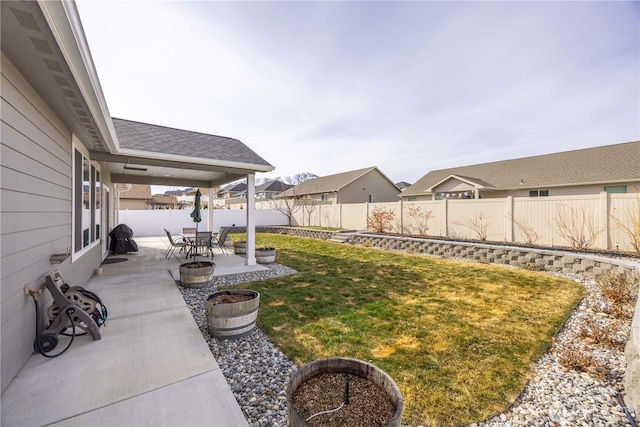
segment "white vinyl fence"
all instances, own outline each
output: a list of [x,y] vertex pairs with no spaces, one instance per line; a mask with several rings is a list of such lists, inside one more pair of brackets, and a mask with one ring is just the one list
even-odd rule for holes
[[[291,226],[315,226],[327,228],[358,230],[367,230],[367,217],[377,210],[383,209],[394,214],[392,224],[385,232],[418,235],[561,247],[573,247],[572,239],[584,242],[589,249],[634,251],[629,234],[624,228],[640,227],[640,194],[610,194],[603,192],[595,195],[544,197],[514,197],[472,200],[452,199],[414,202],[364,203],[336,205],[313,201],[302,207],[301,202],[293,207]],[[191,210],[150,210],[140,211],[120,211],[120,223],[125,223],[133,229],[136,236],[162,236],[164,227],[173,233],[182,232],[182,228],[195,226],[189,215]],[[203,210],[199,229],[217,231],[220,226],[246,226],[246,204],[239,204],[233,209],[214,209],[213,226],[208,226],[208,210]],[[285,213],[287,204],[281,201],[278,209],[274,208],[274,201],[256,203],[256,225],[290,225]]]
[[429,236],[528,244],[557,247],[575,247],[571,240],[582,242],[590,249],[634,251],[629,234],[624,228],[640,227],[640,195],[634,193],[626,194],[610,194],[604,192],[595,195],[544,197],[513,197],[475,200],[451,199],[415,202],[369,203],[333,205],[315,203],[305,209],[298,208],[294,211],[292,226],[309,226],[361,230],[367,230],[367,217],[377,210],[383,209],[393,213],[394,219],[391,226],[386,232]]
[[[182,232],[183,228],[196,226],[190,215],[191,209],[181,210],[119,210],[119,224],[127,224],[133,231],[135,237],[165,236],[164,228],[176,235]],[[198,230],[218,232],[220,227],[229,226],[246,226],[246,210],[213,209],[213,224],[209,226],[209,211],[205,208],[201,213],[202,220],[198,225]],[[279,211],[271,209],[256,210],[256,225],[288,225],[287,217]]]

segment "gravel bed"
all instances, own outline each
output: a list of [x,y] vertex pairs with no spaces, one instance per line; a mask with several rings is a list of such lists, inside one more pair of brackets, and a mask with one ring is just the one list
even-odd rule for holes
[[[600,296],[599,291],[594,281],[575,276],[561,276],[584,284],[587,294],[558,333],[549,349],[537,363],[532,377],[514,404],[505,412],[478,423],[474,423],[469,427],[556,426],[635,426],[635,414],[625,407],[622,400],[624,395],[623,378],[626,365],[623,350],[594,348],[586,344],[590,355],[603,367],[591,374],[566,368],[557,361],[563,350],[576,347],[576,343],[584,344],[577,332],[585,321],[603,321],[602,316],[591,309],[598,304]],[[204,289],[179,288],[213,354],[229,384],[250,426],[287,427],[287,413],[285,391],[290,376],[298,367],[276,348],[260,328],[256,328],[247,336],[238,339],[224,340],[213,338],[209,336],[203,300],[220,286],[236,284],[296,273],[296,271],[280,264],[266,264],[268,271],[216,277],[214,285]],[[630,322],[619,329],[620,340],[627,341],[630,333]]]

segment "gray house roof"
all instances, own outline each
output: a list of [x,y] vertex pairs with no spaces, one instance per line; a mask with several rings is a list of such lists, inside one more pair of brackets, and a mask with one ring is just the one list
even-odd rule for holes
[[283,195],[286,197],[334,192],[338,191],[342,188],[361,177],[372,171],[378,169],[375,166],[366,168],[310,179],[286,191]]
[[499,190],[567,186],[635,181],[640,180],[640,141],[591,148],[474,165],[431,171],[403,192],[402,197],[430,194],[431,189],[451,177],[455,177],[478,185],[487,189]]
[[121,119],[113,118],[113,122],[121,149],[126,149],[202,158],[249,164],[271,166],[267,162],[238,139],[213,135]]
[[283,182],[278,180],[268,181],[261,184],[255,188],[255,193],[270,192],[274,192],[279,193],[293,187],[293,185],[287,184]]

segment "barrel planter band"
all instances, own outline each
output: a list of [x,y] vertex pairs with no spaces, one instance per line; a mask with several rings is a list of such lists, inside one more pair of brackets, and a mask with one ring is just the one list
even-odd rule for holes
[[209,286],[213,284],[213,280],[215,263],[208,261],[201,261],[197,262],[182,263],[179,268],[181,285],[187,288],[201,288]]
[[276,248],[256,248],[255,253],[256,261],[261,264],[271,263],[275,262],[276,256]]
[[246,254],[246,241],[235,241],[237,242],[233,242],[234,253],[237,254]]
[[[215,292],[207,297],[204,302],[206,313],[209,333],[212,337],[223,338],[238,338],[247,335],[255,328],[256,324],[260,298],[260,294],[256,291],[245,289],[235,289]],[[217,298],[226,296],[231,297],[235,295],[245,297],[245,300],[237,302],[230,302],[216,303]]]

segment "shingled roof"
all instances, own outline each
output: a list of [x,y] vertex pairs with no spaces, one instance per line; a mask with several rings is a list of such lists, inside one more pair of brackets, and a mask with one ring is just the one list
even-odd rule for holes
[[113,122],[121,149],[125,149],[192,157],[267,166],[272,166],[238,139],[195,132],[121,119],[113,118]]
[[326,193],[339,191],[339,190],[357,179],[370,172],[377,169],[375,166],[366,168],[310,179],[288,190],[284,194],[285,197],[302,195]]
[[640,180],[640,141],[591,148],[474,165],[431,171],[421,178],[404,192],[401,196],[423,195],[438,184],[453,176],[475,183],[488,189],[505,190],[529,188],[567,186],[635,181]]
[[151,189],[149,185],[136,184],[132,184],[129,190],[119,192],[119,199],[152,199]]

